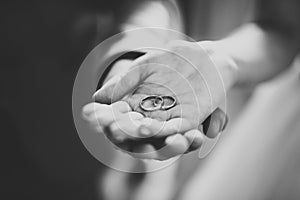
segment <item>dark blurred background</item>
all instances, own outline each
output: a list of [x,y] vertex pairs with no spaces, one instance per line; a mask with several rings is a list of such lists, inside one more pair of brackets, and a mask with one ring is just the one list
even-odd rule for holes
[[114,19],[116,1],[96,1],[88,0],[54,1],[41,0],[43,1],[7,1],[1,3],[1,34],[2,64],[0,68],[0,86],[1,90],[0,101],[0,119],[2,140],[1,173],[2,190],[0,199],[67,199],[99,199],[96,184],[96,179],[103,166],[90,155],[81,143],[73,124],[71,102],[73,82],[79,67],[85,57],[99,41],[112,34],[112,27],[108,26]]
[[[64,0],[58,1],[42,0],[12,1],[1,1],[1,59],[2,63],[0,69],[0,103],[1,159],[1,175],[2,189],[0,199],[71,199],[75,200],[86,199],[101,199],[97,186],[97,179],[105,167],[88,153],[78,137],[72,118],[72,92],[73,84],[77,71],[86,55],[100,42],[118,31],[117,26],[124,18],[121,11],[132,6],[131,1],[103,0]],[[198,16],[203,18],[199,35],[195,39],[220,37],[242,23],[241,16],[248,6],[248,1],[226,1],[226,4],[219,1],[200,0],[204,7]],[[193,5],[191,1],[186,1],[184,10]],[[244,8],[239,12],[230,12],[237,7]],[[218,13],[218,15],[212,15],[208,12]],[[193,37],[193,30],[188,30],[191,34]]]

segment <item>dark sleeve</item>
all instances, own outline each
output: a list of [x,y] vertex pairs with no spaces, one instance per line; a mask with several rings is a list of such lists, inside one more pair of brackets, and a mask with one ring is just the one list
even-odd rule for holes
[[[178,34],[170,35],[168,31],[163,32],[161,29],[154,29],[150,30],[149,27],[158,27],[169,30],[170,29],[180,31],[181,29],[181,16],[175,0],[120,0],[113,11],[114,13],[114,18],[115,26],[117,29],[118,36],[113,38],[109,43],[106,43],[97,49],[99,57],[97,69],[94,70],[98,77],[101,77],[98,85],[98,89],[102,85],[104,80],[115,62],[121,59],[126,59],[133,60],[145,54],[147,52],[142,51],[140,47],[163,47],[168,41],[180,39],[182,35]],[[138,52],[135,50],[137,49],[141,50]],[[137,31],[129,31],[131,30],[139,30]]]
[[269,29],[273,31],[276,31],[288,37],[291,37],[299,41],[300,33],[300,0],[257,0],[257,8],[255,20],[262,28]]

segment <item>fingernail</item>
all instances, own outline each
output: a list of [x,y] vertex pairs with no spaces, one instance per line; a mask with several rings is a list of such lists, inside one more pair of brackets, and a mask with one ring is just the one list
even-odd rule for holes
[[143,126],[140,128],[140,135],[145,137],[149,137],[151,135],[151,131],[147,128]]
[[226,115],[225,120],[223,120],[223,121],[220,125],[220,130],[223,131],[224,131],[228,123],[228,118]]
[[118,142],[123,142],[125,139],[125,137],[121,135],[116,135],[114,139]]
[[176,136],[177,135],[170,135],[172,136],[168,136],[165,141],[166,144],[169,145],[173,143]]

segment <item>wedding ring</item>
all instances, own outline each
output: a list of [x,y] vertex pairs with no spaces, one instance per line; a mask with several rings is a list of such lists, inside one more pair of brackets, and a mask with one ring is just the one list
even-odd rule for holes
[[145,111],[151,111],[149,112],[153,111],[160,110],[162,106],[163,102],[163,100],[161,96],[155,95],[152,95],[148,96],[142,99],[140,103],[140,108],[144,110]]
[[176,104],[176,100],[174,97],[170,96],[163,96],[155,95],[151,95],[146,97],[145,97],[141,100],[140,104],[140,108],[145,111],[149,111],[150,112],[158,110],[167,110],[175,106]]
[[174,97],[170,96],[162,96],[161,98],[163,99],[163,103],[161,109],[163,110],[167,110],[174,107],[176,104],[176,99]]

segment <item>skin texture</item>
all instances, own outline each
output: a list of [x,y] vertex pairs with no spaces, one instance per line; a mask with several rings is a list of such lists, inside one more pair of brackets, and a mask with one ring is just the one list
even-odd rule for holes
[[[177,41],[167,46],[165,51],[153,51],[129,64],[129,70],[118,75],[112,76],[101,89],[94,94],[95,102],[87,105],[83,108],[83,117],[99,132],[105,132],[108,138],[124,150],[137,153],[148,153],[146,154],[134,154],[135,157],[164,160],[199,148],[203,143],[206,137],[203,133],[202,123],[207,136],[212,138],[218,135],[219,132],[223,130],[226,124],[226,116],[220,109],[216,109],[217,102],[221,97],[224,89],[221,81],[214,81],[220,78],[216,68],[210,60],[206,52],[193,43],[181,41]],[[176,105],[171,109],[148,112],[141,109],[139,103],[145,96],[154,95],[166,95],[173,96],[177,101]],[[217,90],[216,93],[209,91],[211,89]],[[162,151],[156,151],[163,147]]]

